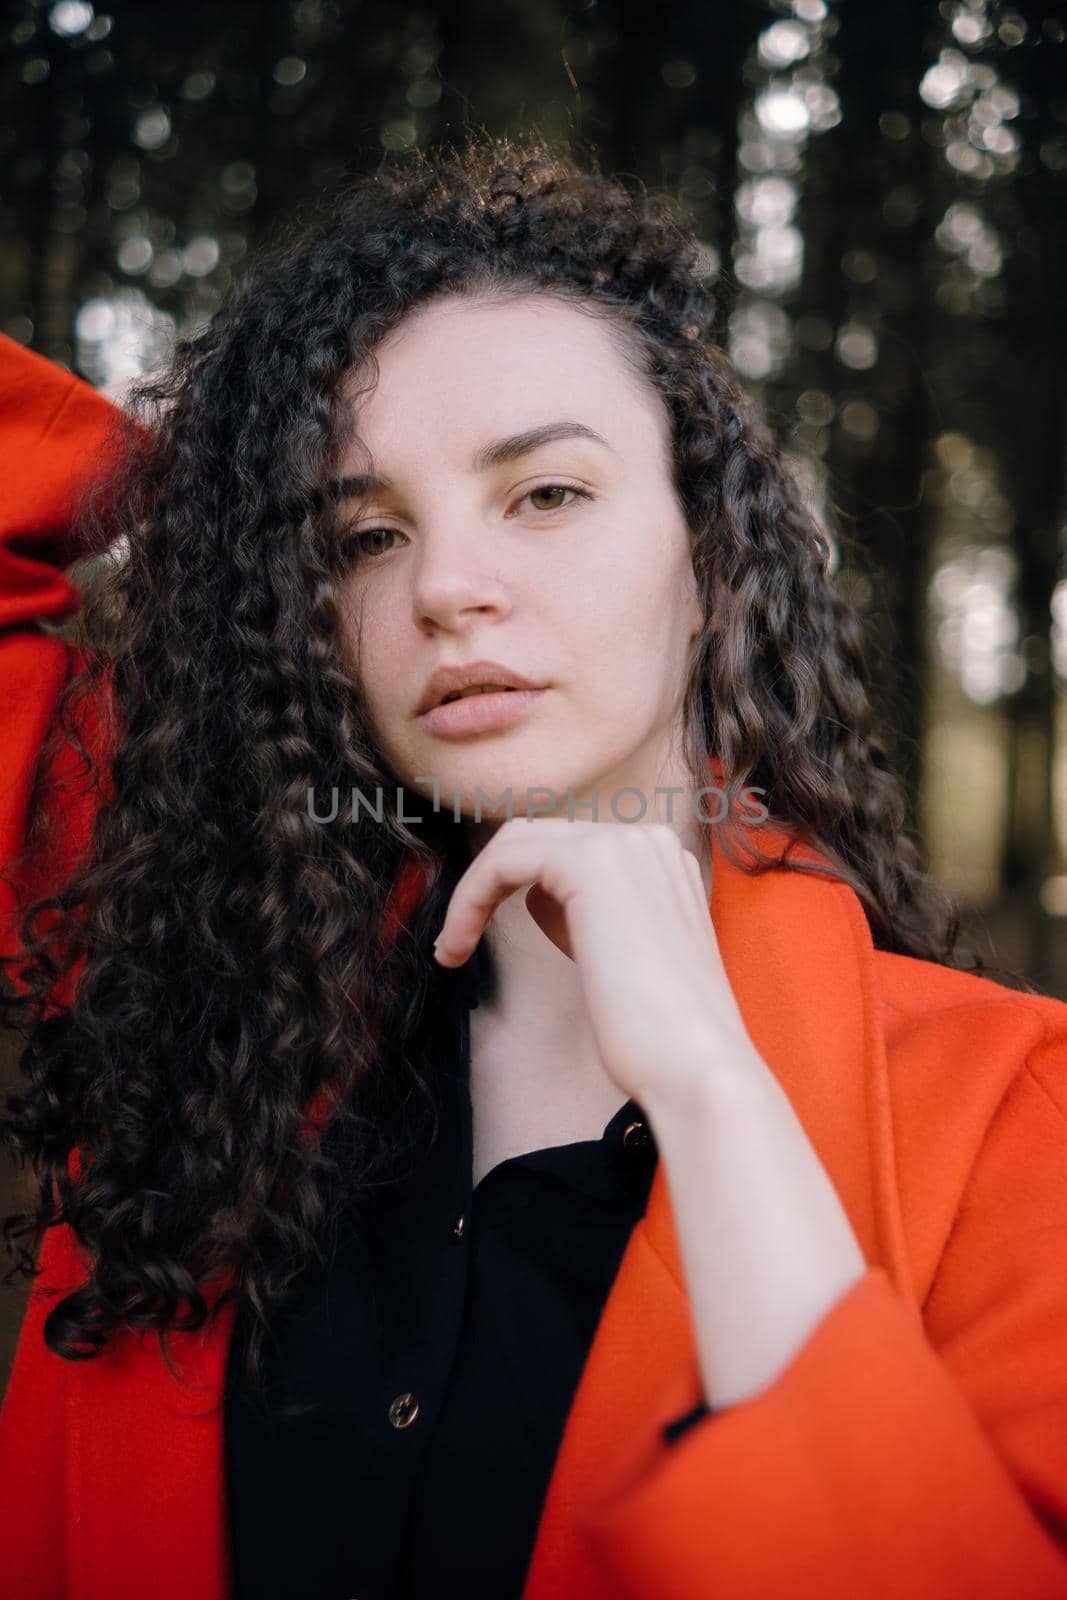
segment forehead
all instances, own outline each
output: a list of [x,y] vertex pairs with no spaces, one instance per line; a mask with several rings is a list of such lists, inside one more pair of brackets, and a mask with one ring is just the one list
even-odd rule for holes
[[654,420],[657,432],[666,437],[666,418],[654,390],[635,372],[602,318],[543,295],[491,300],[452,296],[414,310],[376,346],[377,378],[371,366],[354,371],[348,385],[362,440],[373,455],[452,441],[469,457],[472,439],[515,433],[565,413],[596,430],[617,448],[629,448]]

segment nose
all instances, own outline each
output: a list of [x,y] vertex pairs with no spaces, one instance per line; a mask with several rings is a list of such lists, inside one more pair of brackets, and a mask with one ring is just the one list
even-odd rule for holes
[[462,626],[466,616],[503,615],[510,609],[507,587],[499,572],[500,557],[489,549],[489,535],[483,527],[473,527],[468,532],[431,534],[423,542],[414,571],[412,606],[416,625],[425,632],[452,631]]

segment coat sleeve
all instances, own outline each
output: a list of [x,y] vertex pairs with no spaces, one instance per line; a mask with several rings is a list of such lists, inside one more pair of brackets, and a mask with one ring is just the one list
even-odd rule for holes
[[921,1315],[905,1302],[882,1267],[873,1265],[835,1304],[772,1384],[735,1405],[697,1420],[670,1443],[663,1423],[699,1401],[702,1383],[695,1363],[663,1397],[657,1419],[609,1464],[578,1522],[614,1592],[631,1600],[757,1600],[780,1594],[822,1600],[913,1600],[921,1594],[951,1600],[1062,1600],[1067,1596],[1067,1005],[1042,997],[1045,1033],[1016,1073],[987,1130]]
[[[39,760],[63,687],[84,663],[78,646],[41,628],[40,622],[60,623],[76,614],[83,594],[62,569],[79,556],[74,516],[80,491],[114,449],[116,409],[79,378],[0,334],[0,697],[3,707],[0,743],[0,965],[17,986],[18,917],[30,900],[53,891],[77,857],[89,833],[94,805],[78,775],[83,766],[73,747],[65,748],[50,772],[41,773]],[[59,826],[45,830],[46,845],[30,847],[30,829],[38,802],[59,819]]]
[[[42,774],[40,756],[63,688],[84,662],[78,646],[38,625],[69,620],[82,604],[82,593],[62,569],[83,554],[74,531],[78,495],[112,446],[115,407],[78,378],[0,334],[0,754],[0,968],[19,989],[17,919],[29,900],[53,891],[64,876],[64,861],[55,852],[56,843],[80,851],[91,825],[93,800],[80,795],[75,752],[63,746],[54,768]],[[72,1434],[67,1406],[73,1366],[45,1346],[42,1325],[57,1299],[84,1283],[87,1274],[65,1223],[45,1231],[37,1278],[32,1281],[0,1413],[0,1593],[58,1600],[69,1594],[62,1529]],[[48,849],[29,848],[31,826],[39,804],[55,810],[58,826],[47,831]]]

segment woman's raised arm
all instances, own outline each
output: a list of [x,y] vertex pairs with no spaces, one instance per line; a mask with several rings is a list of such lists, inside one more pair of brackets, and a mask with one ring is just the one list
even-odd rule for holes
[[[43,621],[58,623],[74,615],[83,601],[81,591],[63,569],[85,552],[79,548],[75,515],[83,485],[101,468],[116,418],[116,407],[76,376],[0,334],[0,750],[0,963],[15,980],[11,964],[24,953],[17,935],[17,917],[29,901],[56,888],[59,865],[54,856],[55,831],[49,830],[50,847],[21,859],[29,841],[35,796],[46,802],[63,793],[62,771],[39,772],[39,758],[65,684],[84,664],[79,646],[38,626]],[[93,808],[84,801],[63,808],[61,835],[75,847],[87,834]],[[72,749],[57,765],[77,762]]]

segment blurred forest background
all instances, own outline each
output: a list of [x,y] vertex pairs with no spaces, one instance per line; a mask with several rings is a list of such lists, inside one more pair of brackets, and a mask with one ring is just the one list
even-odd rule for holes
[[109,391],[164,361],[173,340],[209,318],[245,259],[297,205],[407,149],[459,138],[470,123],[513,134],[531,126],[597,153],[602,169],[674,196],[695,224],[720,310],[719,339],[780,438],[815,510],[835,537],[836,569],[891,656],[878,687],[929,865],[964,913],[964,942],[1036,986],[1067,999],[1067,492],[1067,29],[1052,3],[1000,5],[993,0],[677,0],[669,7],[589,0],[450,0],[438,7],[380,0],[185,0],[182,4],[20,3],[7,6],[0,106],[0,328]]

